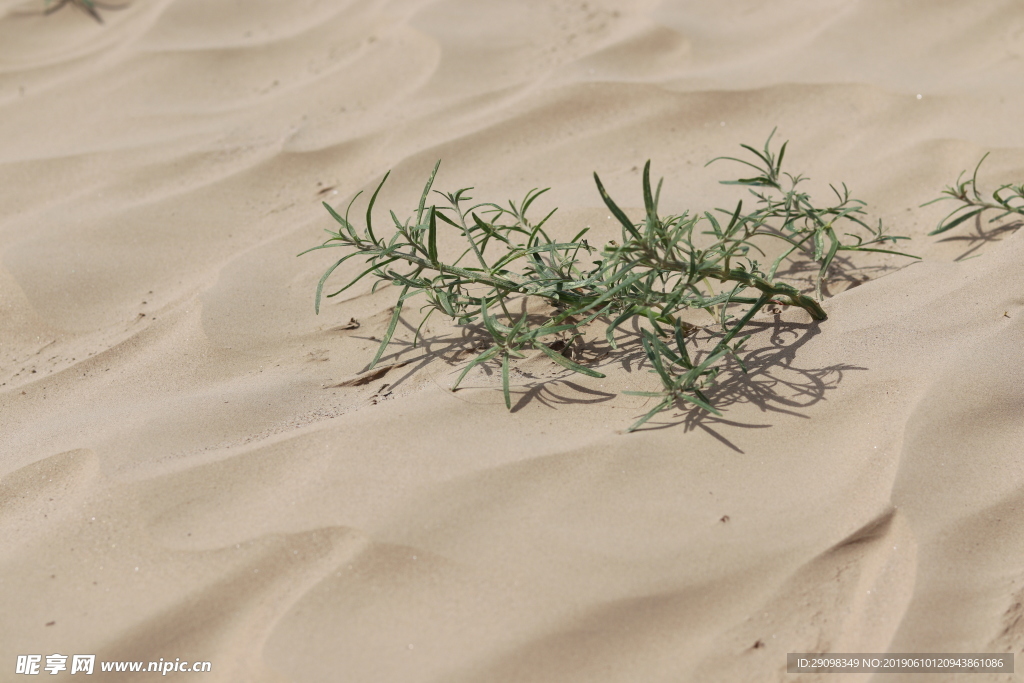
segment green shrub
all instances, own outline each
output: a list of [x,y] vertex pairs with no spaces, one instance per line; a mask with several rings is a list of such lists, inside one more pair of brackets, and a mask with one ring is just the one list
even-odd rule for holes
[[[906,238],[887,235],[880,221],[876,227],[865,221],[864,203],[851,197],[845,185],[833,189],[837,201],[820,208],[800,186],[806,178],[781,171],[786,145],[773,152],[770,135],[762,150],[743,144],[750,159],[721,157],[751,167],[756,174],[725,183],[747,188],[755,208],[745,213],[743,199],[733,209],[660,216],[658,210],[662,182],[652,188],[649,162],[644,166],[642,186],[644,217],[634,222],[607,193],[596,172],[594,178],[602,200],[621,225],[621,238],[597,250],[586,241],[586,228],[565,242],[552,238],[544,227],[552,213],[535,222],[527,216],[529,208],[547,190],[531,190],[519,204],[472,203],[468,187],[451,193],[431,192],[439,161],[423,189],[415,215],[402,221],[392,211],[393,232],[386,238],[373,230],[373,207],[387,174],[368,201],[364,228],[357,230],[349,218],[355,196],[344,215],[323,204],[340,226],[325,243],[307,251],[342,247],[347,253],[327,269],[317,286],[315,308],[319,312],[324,285],[335,269],[351,258],[365,258],[365,269],[328,297],[336,296],[369,275],[399,288],[398,301],[370,369],[381,359],[408,301],[421,296],[423,316],[416,331],[415,343],[427,319],[436,312],[462,325],[480,324],[489,338],[488,346],[464,367],[453,387],[453,391],[472,368],[483,363],[499,363],[506,406],[510,408],[509,363],[533,348],[568,370],[598,378],[605,375],[566,356],[566,350],[581,342],[586,326],[601,320],[608,345],[617,349],[615,331],[640,318],[642,347],[663,388],[654,392],[629,392],[655,399],[655,406],[632,425],[632,432],[661,411],[688,404],[719,415],[705,393],[729,357],[745,371],[740,352],[747,337],[740,335],[757,313],[770,303],[799,306],[817,321],[827,317],[819,304],[822,283],[839,251],[871,251],[909,256],[882,247]],[[781,264],[796,257],[813,260],[818,270],[814,297],[776,278]],[[682,320],[684,312],[702,308],[714,318],[714,344],[709,350],[699,351],[693,338],[695,326]],[[552,309],[543,319],[514,311],[511,301],[526,297],[544,299]],[[463,242],[462,253],[440,254],[437,236],[441,229],[457,231]],[[763,266],[755,259],[766,239],[781,242],[781,253]],[[436,195],[444,199],[441,205],[427,203]]]

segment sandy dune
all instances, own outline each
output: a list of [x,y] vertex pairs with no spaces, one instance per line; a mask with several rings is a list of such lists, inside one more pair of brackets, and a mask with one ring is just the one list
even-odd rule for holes
[[[1024,181],[1024,7],[1014,0],[869,2],[852,0],[560,2],[532,0],[138,0],[96,22],[71,5],[44,17],[42,1],[0,0],[0,664],[0,681],[14,680],[17,654],[95,653],[98,660],[206,660],[211,673],[170,675],[202,681],[567,682],[827,680],[786,674],[786,652],[1021,652],[1024,648],[1024,233],[962,226],[944,239],[928,236],[943,207],[918,208],[988,151],[981,184]],[[666,211],[731,205],[736,190],[717,184],[736,170],[707,160],[763,141],[774,127],[789,143],[788,167],[811,176],[814,193],[843,180],[923,261],[884,256],[853,260],[829,288],[828,321],[813,325],[803,313],[761,316],[750,349],[751,376],[725,383],[712,395],[725,417],[673,411],[642,432],[623,434],[647,404],[619,392],[655,386],[636,356],[598,360],[607,380],[565,374],[541,356],[520,365],[508,413],[492,371],[474,373],[456,394],[447,389],[464,363],[467,340],[449,326],[428,326],[425,345],[412,349],[406,325],[383,360],[394,369],[358,384],[387,322],[395,291],[359,285],[313,314],[313,290],[331,258],[320,252],[295,258],[333,226],[320,201],[340,206],[393,170],[378,205],[408,215],[435,160],[443,159],[436,188],[476,187],[477,196],[500,202],[541,186],[558,235],[590,224],[598,237],[616,234],[590,176],[596,170],[627,209],[638,214],[643,161],[664,177]],[[153,674],[98,674],[97,680],[153,680]],[[1011,675],[976,675],[963,680],[1018,680]],[[334,281],[359,272],[354,261]]]

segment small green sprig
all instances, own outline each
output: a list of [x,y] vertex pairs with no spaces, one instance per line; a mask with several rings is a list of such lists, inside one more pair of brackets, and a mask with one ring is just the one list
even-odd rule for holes
[[[645,218],[635,223],[611,198],[597,174],[593,174],[600,197],[621,225],[621,242],[612,241],[599,252],[586,241],[587,228],[565,242],[554,239],[543,228],[554,211],[535,223],[527,215],[529,208],[546,190],[530,190],[519,204],[472,203],[469,187],[451,193],[431,192],[439,161],[423,189],[415,215],[403,221],[391,212],[393,231],[387,239],[374,232],[372,211],[387,174],[368,201],[364,228],[358,231],[349,218],[356,194],[343,215],[324,204],[340,227],[324,243],[304,252],[339,247],[349,251],[326,270],[316,289],[315,308],[318,313],[327,279],[345,261],[362,256],[366,266],[348,283],[326,297],[335,297],[368,276],[402,289],[370,369],[379,361],[394,333],[406,302],[416,296],[424,297],[414,345],[428,319],[436,312],[461,325],[480,323],[491,341],[458,375],[453,391],[474,366],[499,361],[505,405],[511,409],[510,363],[535,349],[566,369],[598,378],[605,375],[570,359],[564,352],[583,338],[586,326],[599,319],[605,323],[605,340],[616,350],[615,332],[631,320],[645,321],[640,343],[663,388],[658,392],[638,392],[659,402],[629,429],[637,429],[660,412],[686,403],[717,414],[706,393],[727,358],[734,358],[745,372],[739,352],[748,337],[737,338],[755,315],[770,303],[802,307],[816,321],[827,317],[817,300],[775,277],[780,263],[799,252],[819,263],[818,288],[838,250],[891,252],[871,246],[900,239],[862,221],[864,203],[850,198],[845,186],[836,205],[819,208],[797,186],[804,178],[781,173],[785,144],[776,155],[770,147],[771,135],[762,152],[746,145],[756,161],[735,160],[759,170],[760,176],[727,182],[751,187],[758,206],[752,213],[744,213],[742,199],[733,211],[709,212],[663,216],[658,211],[662,182],[652,189],[649,161],[644,167],[642,186]],[[686,310],[705,309],[715,320],[717,343],[702,353],[690,337],[696,326],[683,320]],[[783,252],[765,273],[750,255],[762,237],[783,241]],[[513,300],[542,299],[552,308],[548,315],[512,314]],[[438,231],[454,228],[464,247],[451,255],[439,253]],[[848,224],[865,230],[868,236],[838,231]],[[436,195],[445,201],[427,206],[427,199]],[[725,284],[717,294],[710,282]]]
[[[801,253],[819,265],[814,290],[818,299],[822,299],[822,283],[838,252],[845,251],[878,252],[918,259],[915,255],[880,248],[874,245],[894,244],[909,237],[888,235],[880,219],[875,227],[864,221],[866,202],[852,198],[845,182],[841,190],[829,185],[837,199],[837,204],[821,207],[816,206],[809,195],[798,188],[808,178],[783,172],[781,167],[788,142],[783,144],[776,155],[770,147],[774,129],[762,151],[747,145],[740,145],[754,155],[754,162],[727,156],[713,159],[707,165],[720,160],[729,160],[743,164],[757,171],[757,176],[722,182],[723,184],[747,186],[757,201],[757,209],[747,218],[758,225],[760,230],[786,242],[788,246],[773,262],[766,273],[769,278],[774,278],[780,265],[796,253]],[[850,238],[851,242],[844,242],[842,237]]]
[[965,171],[960,174],[955,184],[944,189],[941,196],[920,206],[927,206],[938,202],[951,200],[959,204],[956,208],[939,221],[938,225],[929,235],[941,234],[988,210],[994,210],[1000,213],[989,220],[989,224],[1012,214],[1024,216],[1024,184],[1019,185],[1007,184],[1002,185],[991,194],[991,201],[986,200],[978,188],[977,182],[978,170],[987,157],[987,152],[978,162],[971,177],[964,181]]

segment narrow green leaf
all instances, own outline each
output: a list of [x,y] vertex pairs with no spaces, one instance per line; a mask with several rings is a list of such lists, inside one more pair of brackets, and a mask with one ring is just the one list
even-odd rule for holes
[[[499,331],[497,323],[489,312],[489,301],[485,298],[481,298],[481,314],[485,327],[494,340],[500,342],[504,342],[507,336]],[[510,328],[506,328],[507,332]]]
[[[400,231],[406,230],[406,225],[401,222],[393,210],[390,210],[389,213],[391,217],[396,228]],[[395,238],[393,238],[392,242],[399,236],[395,234]]]
[[741,147],[753,153],[771,169],[773,168],[768,150],[768,146],[766,145],[764,153],[746,144],[740,144]]
[[637,240],[641,240],[640,234],[629,220],[625,214],[615,203],[607,193],[596,172],[595,171],[594,177],[599,192],[605,204],[626,230],[630,234]]
[[622,280],[614,287],[604,292],[595,299],[586,305],[563,314],[563,318],[576,315],[582,315],[598,306],[617,294],[621,291],[631,286],[646,276],[647,273],[636,273]]
[[549,191],[550,188],[546,188],[542,190],[537,190],[535,189],[528,193],[527,197],[524,201],[520,211],[522,217],[524,216],[532,203],[540,196]]
[[986,208],[979,208],[962,215],[956,219],[950,222],[943,224],[942,221],[936,229],[929,233],[929,236],[943,233],[959,225],[969,219],[982,213]]
[[434,206],[431,206],[429,214],[428,241],[428,255],[431,262],[436,265],[438,262],[436,241],[437,237],[436,211]]
[[531,330],[526,337],[533,340],[571,330],[574,331],[578,330],[579,324],[566,324],[564,325],[547,325]]
[[717,416],[722,416],[722,413],[706,402],[694,396],[690,396],[685,394],[681,394],[677,396],[677,399],[690,402]]
[[907,253],[883,249],[852,246],[844,246],[840,245],[839,250],[856,251],[871,252],[882,253],[906,257],[914,259],[921,260],[923,257]]
[[709,212],[705,212],[705,216],[709,221],[711,223],[714,235],[719,239],[723,239],[724,236],[721,229],[720,225],[715,217]]
[[487,361],[494,357],[501,349],[500,347],[495,345],[479,354],[465,367],[456,380],[452,387],[453,391],[457,389],[459,385],[469,371],[474,367],[479,364]]
[[340,215],[326,202],[322,202],[323,205],[334,219],[351,233],[353,233],[352,227],[348,220]]
[[370,239],[375,243],[377,241],[372,230],[372,210],[376,199],[380,191],[390,174],[389,170],[384,176],[380,183],[377,187],[372,196],[367,207],[366,218],[367,233]]
[[682,323],[677,322],[674,331],[674,335],[681,359],[681,365],[689,370],[693,367],[692,362],[686,347],[685,338],[686,335],[682,332]]
[[818,298],[821,299],[821,287],[827,271],[830,266],[839,247],[839,241],[833,229],[829,228],[826,232],[829,239],[830,245],[828,251],[822,260],[817,279],[817,285],[816,289]]
[[974,171],[971,182],[972,190],[976,200],[981,201],[981,196],[977,188],[977,175],[980,167],[990,153],[991,152],[987,152],[979,161]]
[[644,165],[642,184],[643,186],[643,193],[648,230],[652,230],[658,223],[657,215],[650,182],[650,159]]
[[543,343],[537,347],[554,362],[568,369],[578,373],[597,378],[604,378],[607,376],[576,363],[566,358],[561,354],[553,350]]
[[742,200],[740,200],[731,218],[725,233],[731,236],[734,226],[736,226],[741,214],[742,208]]
[[390,341],[398,323],[404,302],[404,297],[408,289],[407,285],[403,290],[393,312],[387,331],[383,337],[380,345],[374,358],[370,364],[368,370],[372,369],[377,363],[381,357],[386,347]]
[[509,338],[515,340],[519,334],[520,331],[527,322],[527,315],[525,312],[514,325],[510,329],[508,333]]
[[511,404],[509,382],[509,355],[507,352],[503,354],[502,363],[502,386],[505,404],[507,409],[511,411]]
[[424,326],[430,317],[437,309],[430,309],[421,321],[422,322],[418,325],[414,335],[413,342],[413,346],[415,349],[418,345],[418,342],[420,338],[421,331]]
[[[364,276],[397,260],[398,256],[377,264],[373,265],[362,272],[348,284],[335,292],[326,296],[332,298],[340,294],[348,289],[361,280]],[[318,287],[318,297],[316,309],[318,313],[319,307],[319,296],[322,286],[330,272],[327,272],[323,277]]]
[[433,183],[441,162],[440,158],[436,163],[428,179],[420,198],[417,211],[417,225],[422,224],[422,218],[425,206],[425,202]]
[[356,254],[350,254],[340,259],[330,266],[320,279],[317,286],[315,300],[315,311],[318,316],[320,305],[324,283],[337,267],[339,267],[346,260]]
[[645,329],[642,332],[641,342],[645,352],[652,365],[666,387],[671,387],[673,384],[672,379],[664,367],[656,345],[658,339],[651,333]]
[[[706,167],[717,161],[724,160],[734,161],[748,166],[758,171],[762,171],[762,168],[748,161],[739,158],[722,156],[714,158],[705,164]],[[720,181],[724,184],[734,184],[735,181]]]
[[[307,253],[318,250],[329,248],[335,248],[344,247],[351,248],[352,245],[338,242],[332,242],[319,245],[303,251],[296,255],[301,256]],[[351,256],[371,254],[373,252],[358,251],[348,255]]]
[[612,349],[617,350],[617,344],[614,338],[614,331],[624,322],[635,315],[634,310],[630,308],[623,312],[610,323],[606,329],[605,337]]
[[437,298],[445,313],[452,317],[458,317],[453,307],[448,294],[443,291],[437,291],[436,294]]
[[453,227],[458,228],[461,230],[461,226],[446,216],[442,211],[438,210],[437,213],[437,218],[439,218]]

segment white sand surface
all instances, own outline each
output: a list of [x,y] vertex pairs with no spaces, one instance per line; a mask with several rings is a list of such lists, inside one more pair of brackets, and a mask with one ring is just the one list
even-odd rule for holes
[[[194,681],[593,682],[947,680],[948,676],[786,675],[787,652],[1022,652],[1024,640],[1024,233],[967,225],[929,238],[944,207],[922,205],[987,152],[981,185],[1024,181],[1024,5],[1014,0],[545,1],[535,0],[137,0],[97,22],[71,4],[45,17],[42,1],[0,0],[0,681],[14,680],[18,654],[95,654],[98,660],[209,660],[212,672],[169,675]],[[788,145],[787,168],[810,175],[813,193],[844,181],[923,261],[869,254],[834,274],[820,325],[800,312],[762,316],[750,349],[751,374],[711,393],[724,417],[674,409],[634,434],[623,433],[650,405],[620,391],[656,388],[647,366],[612,355],[596,363],[607,379],[569,375],[542,357],[525,360],[514,375],[512,412],[506,411],[494,368],[473,372],[455,394],[448,389],[466,360],[459,331],[437,323],[415,349],[408,315],[383,363],[408,362],[365,385],[340,386],[366,369],[395,302],[395,290],[362,283],[313,312],[313,294],[331,252],[295,257],[335,227],[320,201],[340,207],[392,170],[377,207],[408,216],[436,159],[443,159],[435,187],[502,202],[543,186],[554,232],[567,237],[588,224],[604,239],[617,231],[592,183],[595,170],[629,213],[641,215],[640,168],[650,158],[668,212],[730,206],[737,190],[717,184],[737,170],[708,160],[764,141],[775,126]],[[95,674],[96,680],[155,680],[156,674]],[[360,271],[354,260],[335,273],[339,285]],[[989,673],[963,681],[1019,680]]]

